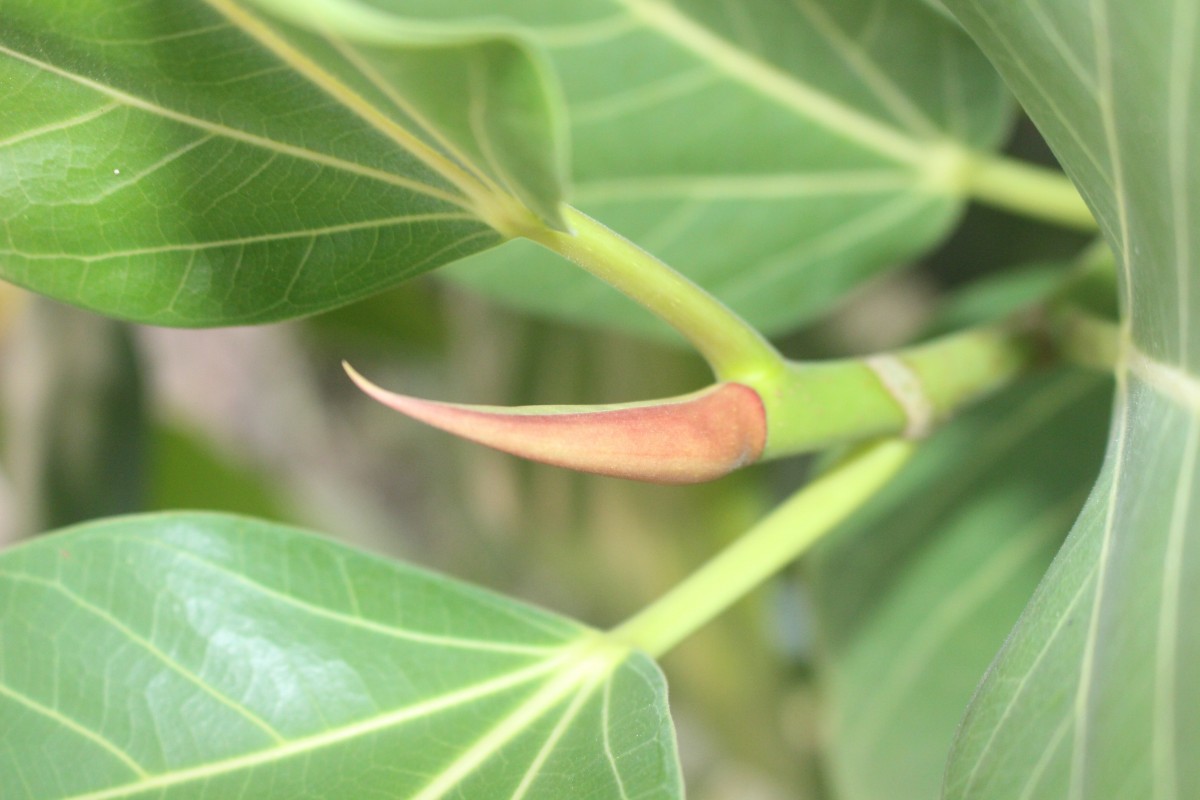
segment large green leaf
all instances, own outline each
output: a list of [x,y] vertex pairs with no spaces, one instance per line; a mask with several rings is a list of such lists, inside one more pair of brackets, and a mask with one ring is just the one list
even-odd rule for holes
[[241,518],[195,514],[166,514],[106,521],[48,536],[0,555],[0,796],[11,800],[62,798],[439,798],[679,798],[682,792],[663,680],[654,663],[569,620],[428,573],[365,555],[299,531]]
[[1200,163],[1193,151],[1200,118],[1196,52],[1200,41],[1200,0],[1066,0],[1056,3],[998,0],[944,0],[1002,71],[1095,212],[1119,263],[1124,318],[1115,415],[1105,469],[1064,548],[981,686],[959,733],[947,772],[947,797],[1184,798],[1200,796],[1200,686],[1191,675],[1200,651],[1200,626],[1191,612],[1200,602],[1200,525],[1191,506],[1200,489],[1196,468],[1200,439],[1200,294],[1195,233],[1200,227]]
[[[173,325],[215,325],[288,318],[337,306],[493,244],[500,238],[492,226],[526,205],[556,224],[561,175],[558,128],[543,68],[522,44],[507,36],[465,38],[447,31],[411,31],[386,16],[368,38],[343,18],[355,7],[342,0],[319,2],[321,32],[257,15],[230,0],[0,0],[0,219],[0,277],[108,314]],[[297,23],[317,24],[297,3]]]
[[[421,10],[472,25],[501,18],[546,46],[563,81],[571,126],[574,186],[570,201],[684,272],[769,334],[818,315],[864,279],[919,253],[943,237],[963,204],[953,156],[958,148],[992,149],[1006,132],[1010,105],[996,74],[958,27],[918,0],[677,0],[515,0],[501,4],[482,0],[424,0]],[[516,241],[450,271],[469,284],[526,308],[578,320],[656,331],[655,321],[612,291],[526,242]],[[416,6],[391,0],[370,0],[379,7]]]
[[925,446],[897,480],[806,561],[822,643],[821,669],[829,699],[829,762],[838,797],[853,800],[925,800],[938,796],[948,747],[977,682],[1025,605],[1077,514],[1100,467],[1110,403],[1104,380],[1069,372],[1022,383],[949,425]]

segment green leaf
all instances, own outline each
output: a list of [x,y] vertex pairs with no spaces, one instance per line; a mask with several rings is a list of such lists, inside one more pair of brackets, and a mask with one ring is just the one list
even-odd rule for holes
[[1122,268],[1127,312],[1135,342],[1149,357],[1196,372],[1200,367],[1200,333],[1188,320],[1200,304],[1200,285],[1189,276],[1195,270],[1192,240],[1200,217],[1200,162],[1190,156],[1199,117],[1196,50],[1200,32],[1200,3],[1195,0],[1158,0],[1132,5],[1112,0],[1072,0],[1060,3],[945,0],[1005,76],[1093,210]]
[[532,58],[520,41],[491,32],[464,35],[404,16],[405,2],[395,3],[394,13],[385,13],[352,0],[249,0],[283,18],[323,34],[354,54],[346,56],[396,107],[426,121],[431,140],[499,188],[512,194],[557,228],[564,228],[560,209],[564,172],[557,107],[549,102],[557,90],[538,59]]
[[[545,72],[526,47],[511,37],[418,32],[406,37],[403,25],[384,14],[372,40],[348,39],[337,26],[317,32],[252,13],[231,0],[140,0],[126,3],[2,0],[0,38],[0,202],[0,277],[106,314],[171,325],[219,325],[289,318],[335,307],[499,242],[497,228],[524,214],[523,202],[554,224],[558,218],[561,148]],[[342,1],[305,4],[339,25]]]
[[375,558],[299,531],[242,518],[196,514],[166,514],[116,519],[71,529],[0,554],[0,795],[6,798],[259,798],[612,797],[679,798],[682,794],[664,683],[654,663],[573,622],[423,571]]
[[979,678],[1018,617],[1077,514],[1100,466],[1111,395],[1103,381],[1091,375],[1069,373],[1043,377],[1014,387],[949,425],[927,443],[900,477],[814,553],[806,563],[822,645],[820,667],[829,696],[829,770],[839,798],[850,800],[925,800],[939,795],[948,745]]
[[1200,638],[1187,610],[1197,607],[1195,541],[1197,526],[1188,514],[1200,488],[1195,467],[1200,438],[1195,412],[1177,407],[1153,388],[1135,379],[1127,397],[1119,395],[1115,435],[1103,473],[1072,532],[973,701],[956,740],[946,777],[946,795],[955,798],[1029,798],[1192,797],[1200,790],[1200,772],[1193,757],[1200,743],[1196,712],[1200,707],[1200,693],[1187,666],[1200,656]]
[[1195,232],[1200,229],[1200,162],[1193,153],[1200,112],[1196,54],[1200,40],[1200,0],[1158,0],[1134,4],[1104,0],[1073,0],[1061,3],[944,0],[1002,71],[1092,208],[1117,259],[1122,295],[1123,330],[1115,414],[1105,469],[1065,546],[988,674],[963,723],[948,765],[947,798],[1063,797],[1072,800],[1124,797],[1200,797],[1200,688],[1190,675],[1200,651],[1200,626],[1189,611],[1199,604],[1200,528],[1191,506],[1200,489],[1196,469],[1200,438],[1200,303]]
[[258,469],[232,460],[215,445],[203,432],[172,424],[159,424],[151,431],[150,456],[152,467],[147,501],[140,510],[163,511],[184,508],[198,508],[283,521],[295,518],[276,483],[279,475],[264,467]]
[[[570,201],[688,275],[768,334],[810,320],[868,277],[910,259],[941,240],[959,214],[965,188],[957,171],[963,148],[982,151],[994,148],[1007,130],[1011,107],[999,79],[960,29],[919,0],[780,0],[651,2],[644,0],[519,0],[498,5],[484,0],[421,3],[426,12],[473,26],[499,17],[545,46],[563,80],[571,126],[574,185]],[[521,307],[573,320],[662,333],[664,328],[621,296],[520,240],[451,269],[450,275]]]

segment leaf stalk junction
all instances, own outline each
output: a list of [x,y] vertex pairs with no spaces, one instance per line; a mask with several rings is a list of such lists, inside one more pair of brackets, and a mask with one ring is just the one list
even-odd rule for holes
[[[1078,320],[1067,305],[1047,313],[1025,313],[890,353],[824,362],[796,362],[783,357],[761,334],[713,296],[647,252],[569,205],[562,213],[569,230],[556,230],[531,217],[520,217],[508,234],[524,236],[563,256],[630,297],[682,333],[710,364],[717,382],[710,392],[726,387],[749,388],[762,407],[722,406],[715,416],[762,413],[766,441],[755,443],[755,458],[776,458],[858,442],[858,447],[673,590],[610,632],[614,640],[658,657],[800,555],[873,496],[903,467],[920,440],[941,420],[1045,360],[1048,352],[1103,367],[1107,333],[1100,321]],[[639,440],[630,419],[650,412],[682,415],[698,395],[615,407],[537,407],[506,409],[444,405],[431,411],[428,403],[384,392],[358,376],[359,384],[383,402],[453,432],[495,446],[493,428],[526,440],[502,449],[541,460],[622,477],[667,482],[636,464],[623,471],[588,469],[586,450],[614,436]],[[1037,170],[996,164],[977,166],[975,183],[1000,203],[1006,192],[1026,196],[1018,187],[1058,187],[1043,198],[1053,215],[1085,225],[1074,188]],[[562,433],[564,417],[596,414],[582,441]],[[713,430],[711,414],[698,432],[684,425],[666,438],[704,438]],[[550,447],[573,452],[574,462],[542,458],[535,452]],[[724,466],[695,472],[705,481],[729,471]],[[448,425],[431,419],[449,414],[456,421]],[[730,447],[748,453],[749,445],[735,441]],[[559,443],[546,438],[568,436]]]
[[[788,361],[750,325],[705,291],[641,249],[574,209],[567,209],[568,232],[533,230],[524,235],[563,255],[640,303],[682,333],[708,361],[718,381],[739,381],[759,392],[768,421],[764,459],[867,440],[822,476],[788,500],[737,541],[671,591],[612,631],[611,636],[657,658],[801,554],[869,499],[904,466],[919,440],[940,420],[1045,360],[1048,350],[1090,366],[1107,367],[1108,331],[1100,320],[1069,318],[1070,308],[1046,315],[1026,313],[898,351],[871,357],[812,363]],[[976,157],[959,162],[956,175],[967,191],[996,205],[1078,228],[1094,228],[1095,222],[1072,185],[1059,173],[1005,159]]]

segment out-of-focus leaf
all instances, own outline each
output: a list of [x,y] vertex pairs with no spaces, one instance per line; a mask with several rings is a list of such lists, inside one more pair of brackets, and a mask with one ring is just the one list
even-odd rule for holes
[[406,353],[437,353],[445,343],[442,295],[435,290],[441,285],[419,280],[313,317],[305,322],[306,332],[330,355],[330,359],[343,358],[356,349],[374,347],[393,354],[400,350]]
[[167,514],[109,520],[48,536],[0,555],[0,778],[0,794],[6,798],[298,798],[582,797],[682,797],[664,684],[654,663],[573,622],[432,574],[378,559],[299,531],[241,518],[191,514]]
[[142,374],[129,328],[124,324],[40,299],[22,309],[20,324],[11,333],[3,383],[5,398],[5,459],[20,506],[19,529],[25,535],[98,517],[141,510],[145,497],[146,420]]
[[945,789],[947,798],[1186,798],[1200,795],[1200,685],[1190,675],[1200,651],[1200,625],[1190,610],[1200,606],[1200,526],[1193,506],[1200,489],[1196,466],[1200,448],[1200,281],[1196,280],[1200,223],[1200,160],[1195,157],[1195,132],[1200,126],[1200,85],[1196,54],[1200,46],[1200,0],[1013,2],[1002,0],[944,0],[1005,76],[1093,210],[1117,259],[1123,318],[1114,421],[1104,471],[1063,549],[987,676],[965,718],[948,765]]
[[[421,10],[468,26],[499,17],[546,46],[561,76],[567,96],[573,151],[573,203],[666,260],[770,334],[811,319],[864,280],[923,251],[944,237],[963,204],[947,155],[952,148],[993,149],[1007,130],[1010,106],[998,77],[957,25],[918,0],[742,0],[683,0],[671,3],[642,0],[517,0],[510,2],[424,0]],[[526,242],[517,241],[451,269],[450,274],[490,294],[529,309],[572,319],[661,333],[663,327],[616,293]],[[416,7],[397,0],[372,0],[378,7]]]
[[829,696],[830,745],[828,755],[837,796],[849,800],[924,800],[938,795],[949,744],[974,688],[1042,576],[1080,508],[1100,466],[1110,393],[1103,379],[1072,372],[1023,383],[950,424],[920,451],[901,477],[818,550],[807,564],[822,643],[821,669]]
[[184,508],[198,508],[286,521],[292,520],[268,474],[233,462],[206,442],[202,435],[172,425],[160,425],[153,429],[151,443],[149,493],[145,510],[168,510]]
[[[231,0],[87,0],[1,0],[0,41],[0,208],[0,277],[107,314],[172,325],[219,325],[287,318],[333,308],[494,244],[501,238],[491,226],[523,202],[554,223],[561,175],[557,125],[543,68],[513,37],[414,33],[382,11],[373,37],[346,38],[341,10],[355,4],[333,0],[315,4],[330,27],[317,32],[258,14]],[[297,17],[313,3],[294,6]]]
[[929,336],[947,334],[973,326],[996,322],[1014,313],[1044,301],[1060,288],[1071,267],[1062,263],[1029,264],[1022,267],[988,275],[962,288],[945,303],[923,335]]

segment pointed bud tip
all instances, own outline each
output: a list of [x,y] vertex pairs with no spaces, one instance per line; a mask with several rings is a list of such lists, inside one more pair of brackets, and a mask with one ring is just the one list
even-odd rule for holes
[[712,480],[758,460],[765,448],[767,425],[762,400],[753,389],[738,383],[722,383],[692,394],[648,403],[597,407],[563,408],[469,406],[419,399],[386,391],[361,376],[347,363],[343,368],[360,389],[382,404],[439,429],[520,457],[590,473],[665,484],[686,484]]

